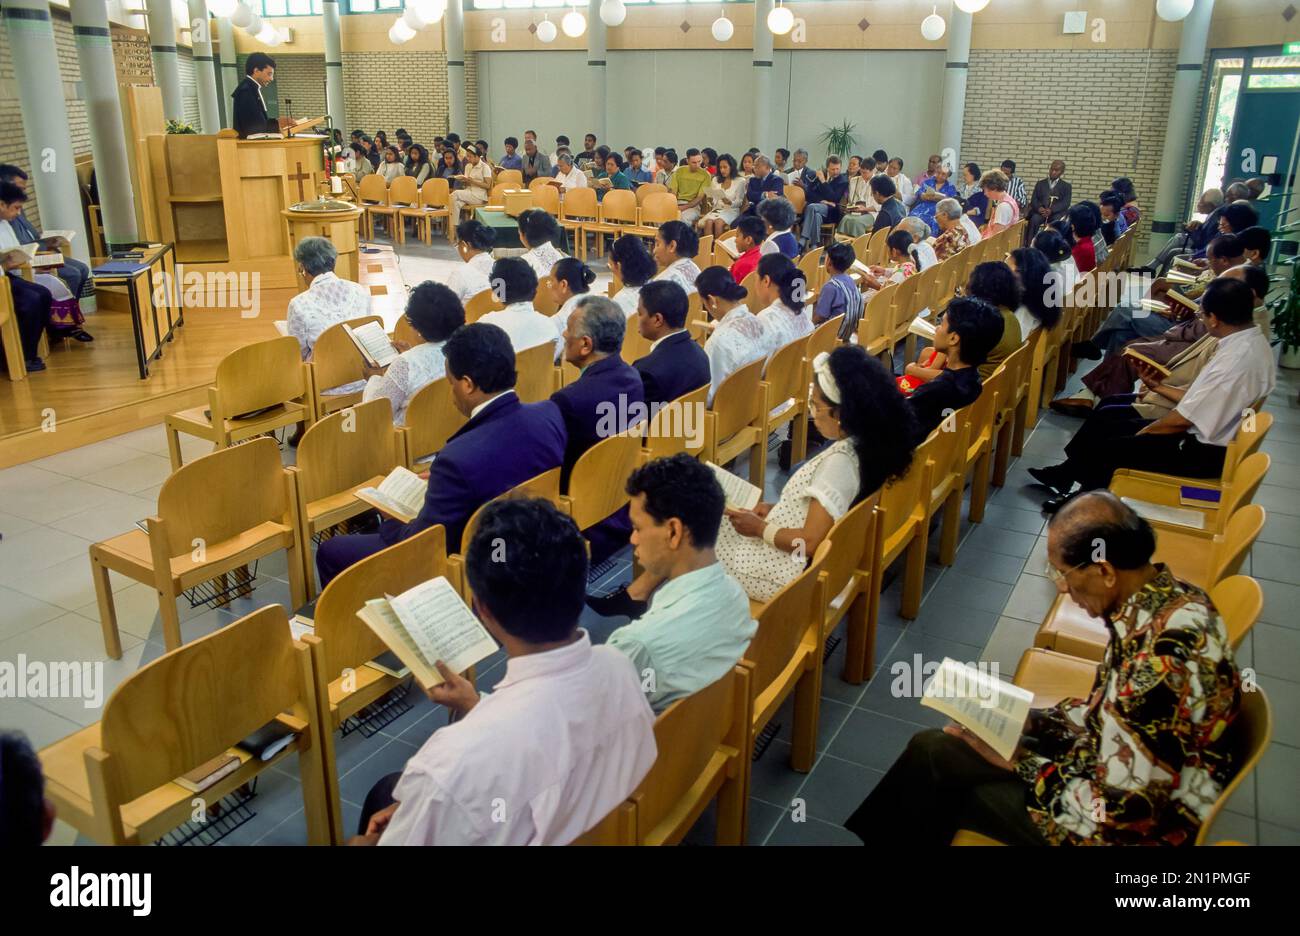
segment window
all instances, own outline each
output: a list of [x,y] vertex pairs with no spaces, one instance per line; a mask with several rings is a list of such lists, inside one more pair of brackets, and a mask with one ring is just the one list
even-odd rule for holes
[[259,0],[252,0],[251,7],[262,16],[297,16],[320,15],[323,11],[322,0]]
[[364,13],[403,10],[403,0],[347,0],[347,13]]

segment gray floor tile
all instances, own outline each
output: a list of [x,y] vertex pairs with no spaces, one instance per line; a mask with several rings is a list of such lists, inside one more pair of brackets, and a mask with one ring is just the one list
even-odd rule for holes
[[[1266,623],[1258,623],[1252,630],[1251,636],[1254,646],[1254,667],[1263,676],[1273,676],[1300,684],[1300,630]],[[1266,688],[1272,687],[1272,680]]]
[[793,771],[789,766],[790,745],[784,741],[774,740],[759,759],[751,764],[751,796],[784,809],[789,807],[792,800],[809,776]]
[[883,776],[883,772],[874,770],[826,755],[819,759],[816,767],[796,798],[796,810],[800,799],[806,805],[806,816],[837,825],[842,824],[862,802]]
[[1294,489],[1268,483],[1261,485],[1253,501],[1263,506],[1268,513],[1280,513],[1292,516],[1300,516],[1300,497]]
[[1251,551],[1251,570],[1256,578],[1265,578],[1290,584],[1300,584],[1300,549],[1293,546],[1284,546],[1271,543],[1256,542]]
[[1037,535],[1045,529],[1046,519],[1039,510],[1027,510],[1020,507],[998,503],[987,505],[983,522],[988,525]]
[[1208,832],[1207,843],[1214,844],[1224,841],[1234,841],[1249,845],[1260,845],[1256,819],[1224,811],[1218,816]]
[[991,526],[982,525],[971,535],[963,547],[980,553],[988,552],[1023,558],[1027,557],[1033,548],[1036,539],[1035,535]]
[[826,752],[832,756],[884,772],[892,765],[914,735],[925,729],[920,724],[902,721],[876,712],[859,709],[851,715]]
[[[853,710],[851,705],[822,698],[820,702],[816,746],[816,751],[823,752]],[[781,725],[777,738],[788,743],[793,739],[793,697],[783,704],[774,717]]]
[[809,819],[803,822],[793,822],[788,814],[780,818],[765,844],[776,846],[862,846],[862,841],[841,826],[828,823],[815,819]]
[[1026,560],[1019,557],[982,552],[975,549],[959,548],[956,560],[951,568],[952,571],[981,576],[988,580],[1013,585],[1017,582],[1021,573],[1024,569]]
[[937,591],[926,604],[937,601],[982,611],[997,612],[1004,607],[1012,592],[1012,585],[988,580],[979,576],[950,569],[945,574]]
[[1261,579],[1259,583],[1264,593],[1265,599],[1264,606],[1259,620],[1290,628],[1300,628],[1300,586]]
[[402,771],[410,757],[417,752],[418,748],[400,740],[390,740],[386,744],[377,750],[340,778],[340,792],[343,799],[356,803],[363,803],[368,792],[375,783],[389,774]]
[[1256,770],[1259,818],[1263,821],[1269,822],[1292,829],[1300,830],[1300,800],[1296,796],[1296,779],[1300,774],[1300,749],[1274,742],[1265,754]]
[[1258,844],[1264,846],[1295,846],[1300,845],[1300,830],[1293,829],[1266,822],[1258,822],[1259,837]]
[[763,845],[776,825],[784,815],[784,810],[751,797],[748,806],[748,816],[747,845]]
[[1057,594],[1057,586],[1044,576],[1024,574],[1016,585],[1002,615],[1034,623],[1040,623],[1044,620],[1049,609]]
[[[924,604],[913,628],[923,633],[967,644],[984,646],[995,627],[998,617],[997,611],[976,608],[964,603],[964,592],[956,589],[949,598],[946,581],[939,593]],[[983,583],[984,585],[1004,589],[1009,593],[1011,587],[995,583]]]

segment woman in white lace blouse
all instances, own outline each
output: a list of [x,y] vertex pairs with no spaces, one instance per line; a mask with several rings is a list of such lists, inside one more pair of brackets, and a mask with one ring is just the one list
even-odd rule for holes
[[565,256],[553,243],[562,237],[561,229],[553,217],[543,209],[528,209],[520,214],[517,220],[520,240],[527,249],[522,257],[532,268],[538,279],[549,274],[556,263]]
[[613,242],[608,255],[608,265],[615,278],[623,285],[611,298],[625,313],[630,320],[638,313],[639,294],[641,287],[653,277],[657,271],[656,263],[640,238],[630,235],[623,235]]
[[716,547],[719,561],[753,600],[766,602],[801,573],[832,527],[855,503],[906,471],[913,457],[912,415],[901,393],[881,363],[857,346],[843,345],[831,353],[821,352],[813,362],[812,416],[818,431],[833,443],[802,464],[786,484],[777,503],[760,503],[751,511],[727,509]]
[[362,398],[363,402],[385,397],[391,401],[394,424],[404,426],[407,406],[418,390],[445,375],[445,361],[442,348],[452,333],[464,323],[464,309],[458,297],[450,288],[442,284],[426,281],[415,288],[409,296],[405,312],[406,319],[425,341],[412,347],[398,346],[402,353],[385,368],[365,367],[367,379]]
[[806,304],[808,292],[805,276],[790,259],[780,253],[764,255],[756,268],[757,279],[755,291],[763,307],[756,315],[763,325],[769,362],[772,355],[787,344],[810,335],[814,329],[810,310]]
[[479,293],[490,288],[490,274],[494,262],[492,251],[495,244],[495,233],[493,229],[474,219],[462,223],[456,230],[457,251],[464,263],[453,271],[447,283],[463,304]]

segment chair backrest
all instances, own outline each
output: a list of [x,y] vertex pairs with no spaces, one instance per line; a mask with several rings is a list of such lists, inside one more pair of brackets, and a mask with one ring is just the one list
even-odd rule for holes
[[[663,183],[643,183],[635,189],[635,196],[638,207],[644,207],[645,202],[648,197],[654,194],[671,194]],[[675,195],[673,201],[675,206]]]
[[277,444],[270,437],[260,437],[248,442],[218,450],[189,462],[174,471],[163,483],[158,496],[157,515],[163,520],[167,535],[166,552],[169,557],[187,555],[196,548],[196,540],[211,546],[232,538],[264,522],[288,523],[291,515],[287,480]]
[[872,232],[868,243],[866,264],[879,266],[884,264],[888,258],[888,248],[887,244],[888,236],[892,232],[892,227],[878,230]]
[[393,330],[392,337],[394,343],[401,342],[410,347],[425,343],[425,339],[410,322],[404,314],[398,320]]
[[321,333],[312,349],[312,366],[316,392],[320,394],[331,388],[338,387],[364,378],[363,370],[365,362],[356,345],[344,329],[344,325],[354,329],[368,322],[375,322],[383,326],[383,319],[375,314],[349,320],[345,323],[336,323]]
[[383,397],[341,410],[316,421],[301,437],[297,454],[298,482],[303,502],[308,503],[348,490],[379,475],[387,475],[400,461],[397,432],[393,424],[391,401]]
[[1237,574],[1263,526],[1266,514],[1262,505],[1249,504],[1236,511],[1228,520],[1223,533],[1215,538],[1210,571],[1204,586],[1209,588],[1228,577]]
[[872,236],[869,231],[857,237],[853,240],[852,245],[856,259],[864,264],[868,262],[870,241]]
[[444,376],[433,381],[418,390],[408,402],[404,428],[408,461],[414,462],[440,451],[450,437],[464,425],[467,420],[454,405],[448,378]]
[[917,280],[916,295],[914,302],[916,314],[927,308],[933,308],[938,298],[939,281],[944,272],[942,263],[931,266],[912,277]]
[[609,190],[599,204],[600,220],[609,223],[635,223],[637,218],[637,202],[635,193],[630,190]]
[[543,315],[552,316],[559,310],[559,305],[552,295],[551,290],[554,280],[552,274],[546,274],[539,278],[537,290],[532,303],[535,310]]
[[676,843],[706,807],[723,776],[745,771],[741,760],[751,755],[747,747],[752,692],[747,668],[737,665],[715,683],[671,704],[655,720],[656,760],[630,799],[635,803],[636,843],[652,845]]
[[356,669],[390,649],[356,614],[367,601],[397,595],[425,581],[440,576],[450,578],[445,546],[445,528],[438,524],[369,556],[350,566],[330,581],[318,598],[313,615],[315,634],[320,640],[323,654],[319,655],[320,676],[327,683],[342,675],[346,668]]
[[418,204],[420,195],[419,188],[414,177],[404,175],[393,180],[389,187],[389,204],[397,206],[412,206]]
[[506,492],[478,507],[467,522],[462,535],[461,543],[462,555],[468,547],[478,526],[484,511],[489,504],[499,500],[523,497],[543,498],[560,507],[560,490],[561,468],[557,466],[515,486]]
[[808,337],[803,337],[790,342],[775,351],[772,355],[765,369],[764,380],[770,385],[771,391],[769,402],[774,408],[789,399],[794,399],[796,403],[806,402],[809,382],[806,378],[805,359]]
[[1241,462],[1231,480],[1223,488],[1218,514],[1221,519],[1233,516],[1240,507],[1251,502],[1263,481],[1271,465],[1271,458],[1268,453],[1256,452]]
[[682,452],[697,457],[704,447],[706,401],[710,385],[706,384],[699,388],[682,395],[659,410],[646,424],[645,448],[648,459],[663,458]]
[[843,313],[830,319],[816,326],[811,335],[807,338],[806,357],[811,363],[819,353],[832,351],[837,346],[839,329],[843,326]]
[[893,307],[893,326],[895,334],[907,328],[921,308],[918,301],[919,295],[918,291],[921,284],[920,274],[914,274],[898,284],[894,294]]
[[888,482],[881,488],[879,506],[884,516],[883,523],[878,517],[877,530],[877,541],[883,544],[896,535],[908,522],[917,506],[928,502],[928,489],[924,486],[929,483],[930,475],[923,443],[915,450],[911,464],[902,477]]
[[639,189],[638,196],[640,203],[642,224],[648,226],[656,226],[670,220],[678,220],[680,216],[676,196],[667,191],[647,193],[643,198]]
[[923,444],[918,447],[916,457],[925,457],[929,462],[929,480],[931,491],[923,492],[929,505],[935,491],[947,481],[960,485],[965,465],[966,440],[976,432],[971,423],[971,407],[966,407],[952,415],[951,420],[946,419],[932,431]]
[[221,754],[259,728],[290,711],[314,735],[315,709],[305,677],[311,673],[308,648],[292,640],[284,607],[274,603],[166,654],[126,677],[106,702],[100,727],[100,746],[108,761],[88,759],[94,789],[99,771],[114,810]]
[[539,176],[530,181],[527,187],[535,193],[546,188],[556,189],[552,183],[554,177],[548,176]]
[[513,187],[508,184],[499,182],[492,186],[489,193],[488,204],[495,206],[500,206],[504,205],[505,192]]
[[636,316],[627,321],[620,355],[626,363],[631,364],[649,353],[652,341],[643,337],[636,326]]
[[517,353],[516,358],[517,379],[515,388],[518,398],[524,403],[539,402],[549,398],[555,389],[554,363],[554,343],[547,342]]
[[555,186],[548,184],[543,184],[539,186],[530,186],[533,193],[533,207],[544,211],[557,217],[560,213],[560,196],[559,191]]
[[1268,747],[1272,736],[1272,720],[1270,707],[1264,691],[1257,686],[1251,691],[1241,693],[1241,707],[1225,733],[1224,743],[1230,753],[1232,763],[1236,765],[1232,779],[1226,784],[1201,824],[1196,841],[1197,845],[1205,845],[1217,816],[1259,763]]
[[469,298],[465,304],[465,320],[467,324],[474,322],[490,311],[497,311],[504,308],[504,304],[496,300],[491,288],[483,290]]
[[296,338],[285,336],[244,346],[229,353],[218,364],[215,379],[216,406],[210,415],[214,424],[220,420],[300,398],[307,394],[306,368],[302,361],[301,348]]
[[1223,619],[1230,644],[1234,648],[1238,647],[1257,621],[1263,607],[1264,597],[1262,589],[1258,582],[1250,576],[1237,574],[1223,579],[1208,590],[1210,600]]
[[[819,545],[810,565],[765,604],[759,614],[757,631],[743,657],[754,665],[751,690],[755,698],[760,698],[786,670],[810,626],[815,626],[818,646],[824,609],[827,598],[825,584],[820,578],[827,558],[832,548],[832,542],[828,537]],[[799,561],[793,553],[788,559],[793,563]],[[820,653],[815,665],[821,666]]]
[[891,283],[876,291],[867,301],[857,331],[858,343],[865,348],[881,338],[892,338],[894,321],[893,308],[899,285]]
[[698,243],[697,252],[693,259],[696,264],[701,270],[712,265],[712,257],[714,240],[713,235],[709,234],[698,237]]
[[1262,411],[1251,413],[1243,418],[1233,439],[1229,444],[1225,453],[1223,479],[1232,478],[1239,464],[1258,449],[1266,437],[1274,421],[1271,413]]
[[754,269],[744,277],[740,285],[746,290],[745,302],[750,306],[751,313],[754,311],[753,307],[757,299],[756,289],[758,281],[757,269]]
[[361,179],[360,186],[360,197],[362,202],[377,205],[388,205],[388,186],[383,177],[377,174],[368,174]]
[[804,253],[797,262],[797,268],[805,275],[806,289],[813,290],[819,288],[821,277],[821,264],[824,253],[824,248],[819,246]]
[[420,206],[434,208],[443,208],[448,207],[450,200],[450,188],[448,180],[444,178],[428,178],[420,188]]
[[823,570],[827,576],[827,601],[832,600],[844,590],[855,573],[870,570],[870,546],[874,539],[875,510],[879,501],[879,492],[874,492],[855,505],[832,526],[827,536],[833,544],[827,556]]
[[1014,407],[1018,402],[1027,388],[1032,360],[1032,344],[1026,335],[1026,340],[999,365],[1006,373],[1002,394],[999,398],[998,406],[1000,413]]
[[715,419],[715,440],[722,441],[729,438],[745,426],[753,424],[760,415],[763,407],[763,396],[758,392],[765,360],[760,358],[735,371],[722,381],[715,394],[711,410]]
[[986,445],[991,439],[996,415],[1001,401],[1006,395],[1007,370],[1001,363],[991,376],[983,382],[980,394],[963,412],[969,421],[970,429],[969,442],[973,455],[977,449]]
[[584,219],[592,219],[597,217],[597,194],[595,189],[585,187],[565,190],[561,202],[561,217],[565,219],[579,218]]
[[496,178],[496,183],[513,188],[523,188],[523,180],[522,171],[517,169],[501,169]]
[[802,188],[789,184],[785,184],[783,193],[784,197],[791,202],[794,207],[796,214],[802,215],[806,205],[806,194]]
[[569,479],[568,496],[572,503],[572,516],[579,529],[584,530],[606,518],[628,503],[629,497],[626,491],[626,481],[638,464],[642,439],[638,433],[604,438],[581,455],[575,464]]

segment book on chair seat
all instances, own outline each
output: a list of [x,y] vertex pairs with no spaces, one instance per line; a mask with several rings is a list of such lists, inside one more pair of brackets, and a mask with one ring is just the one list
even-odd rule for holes
[[356,497],[387,515],[406,523],[412,522],[422,509],[428,482],[404,467],[396,466],[378,487],[364,487],[355,492]]
[[398,357],[399,353],[380,323],[371,321],[354,328],[345,323],[342,328],[355,344],[369,366],[385,367]]
[[711,462],[706,462],[713,471],[723,489],[727,508],[737,510],[752,510],[761,500],[762,492],[759,488],[721,467]]
[[1034,697],[1033,693],[998,678],[990,672],[946,657],[922,692],[921,705],[940,712],[957,722],[986,743],[1001,757],[1010,759],[1018,746]]
[[264,761],[269,760],[290,744],[296,737],[296,731],[276,718],[236,744],[236,747],[251,755]]
[[179,777],[174,782],[192,792],[200,792],[213,785],[221,779],[238,769],[240,762],[238,755],[223,753]]
[[398,596],[369,600],[356,614],[392,651],[426,689],[444,682],[434,663],[440,660],[453,672],[463,672],[496,652],[498,646],[446,578],[440,576],[415,586]]

